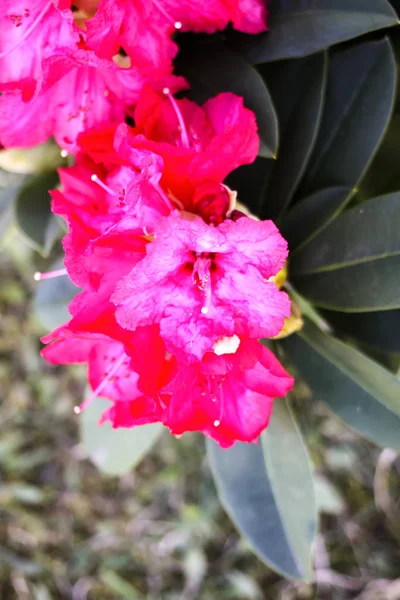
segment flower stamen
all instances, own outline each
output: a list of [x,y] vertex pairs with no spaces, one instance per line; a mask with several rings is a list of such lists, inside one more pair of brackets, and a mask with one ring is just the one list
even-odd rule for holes
[[33,277],[35,281],[40,281],[55,278],[61,276],[67,275],[67,269],[64,268],[56,270],[47,272],[36,272]]
[[87,399],[82,403],[74,407],[74,413],[78,415],[94,400],[97,398],[104,388],[109,382],[112,377],[116,372],[122,365],[126,359],[126,355],[122,353],[122,355],[115,363],[112,368],[102,381]]
[[153,0],[154,5],[158,8],[158,9],[167,19],[167,20],[171,22],[176,30],[180,30],[182,27],[182,23],[179,21],[175,21],[162,6],[157,0]]
[[175,99],[171,93],[169,88],[165,87],[163,90],[163,94],[168,97],[171,103],[176,115],[178,120],[181,139],[182,143],[184,147],[189,148],[190,146],[189,138],[186,126],[184,121],[183,116]]
[[208,313],[211,305],[212,288],[211,287],[211,276],[210,269],[212,260],[207,256],[203,256],[200,252],[196,259],[193,269],[193,283],[198,285],[199,289],[204,292],[205,302],[201,309],[201,313],[204,315]]
[[118,197],[118,194],[111,189],[111,188],[101,181],[99,177],[95,174],[92,174],[91,176],[91,180],[101,187],[104,190],[108,193],[113,196]]

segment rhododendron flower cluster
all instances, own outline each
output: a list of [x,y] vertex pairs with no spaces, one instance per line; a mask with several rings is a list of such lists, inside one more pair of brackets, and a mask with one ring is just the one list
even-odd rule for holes
[[213,0],[209,2],[162,0],[83,0],[75,3],[69,0],[2,0],[0,8],[0,144],[6,147],[29,147],[42,142],[53,136],[63,149],[70,152],[77,149],[76,140],[79,133],[95,125],[123,121],[126,115],[131,114],[143,86],[147,81],[157,90],[167,86],[176,91],[187,86],[184,78],[172,76],[172,61],[178,50],[172,36],[180,30],[209,33],[225,27],[231,22],[236,29],[250,33],[257,33],[266,29],[266,12],[263,0]]
[[[256,159],[259,145],[255,116],[234,93],[222,93],[200,106],[185,98],[177,99],[174,94],[188,85],[173,73],[172,60],[178,51],[173,36],[179,30],[211,33],[230,24],[243,32],[256,33],[266,29],[265,4],[258,0],[215,0],[206,3],[168,0],[119,0],[83,1],[72,6],[70,0],[36,0],[28,6],[18,0],[3,2],[0,13],[7,26],[0,41],[0,142],[5,146],[31,146],[53,135],[64,153],[75,153],[72,166],[59,170],[61,188],[52,192],[52,211],[67,220],[68,232],[64,239],[65,272],[81,290],[70,304],[71,320],[45,337],[43,355],[54,364],[87,363],[92,394],[75,410],[78,414],[99,395],[110,400],[110,407],[101,417],[116,427],[129,427],[161,421],[173,434],[200,430],[226,447],[238,440],[252,442],[268,424],[274,397],[284,396],[294,383],[272,353],[257,340],[277,336],[290,312],[290,299],[274,282],[274,277],[285,265],[288,246],[273,223],[250,218],[236,206],[236,194],[223,183],[229,172]],[[126,117],[133,118],[134,126],[126,125]]]

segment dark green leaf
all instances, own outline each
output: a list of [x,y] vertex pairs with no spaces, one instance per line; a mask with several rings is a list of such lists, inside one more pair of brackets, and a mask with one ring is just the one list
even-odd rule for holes
[[398,275],[400,271],[400,254],[383,259],[378,265],[373,262],[368,262],[353,266],[341,268],[336,270],[321,272],[313,275],[295,276],[291,277],[293,284],[298,291],[318,307],[352,313],[387,310],[400,308],[400,281]]
[[400,279],[398,275],[400,264],[400,192],[370,200],[342,214],[296,254],[290,264],[291,277],[294,285],[302,294],[317,305],[325,308],[347,312],[361,312],[400,308]]
[[98,397],[84,409],[80,417],[81,435],[83,447],[90,458],[101,471],[109,475],[123,475],[137,465],[145,456],[159,437],[164,429],[162,425],[158,423],[140,426],[129,429],[119,428],[114,430],[109,422],[99,425],[99,421],[103,412],[112,405],[110,401]]
[[384,447],[389,446],[400,452],[400,382],[395,376],[354,348],[321,331],[307,320],[304,329],[298,334],[293,335],[280,342],[291,361],[310,386],[317,398],[323,400],[335,414],[351,427],[375,443]]
[[[71,281],[67,275],[41,281],[36,284],[37,285],[34,303],[34,312],[45,329],[51,330],[63,324],[71,318],[68,308],[68,304],[76,294],[80,291]],[[58,270],[64,267],[63,261],[59,260],[52,265],[50,270]]]
[[243,165],[231,173],[227,178],[225,182],[231,189],[237,191],[237,197],[238,201],[245,205],[249,210],[255,214],[259,214],[260,207],[263,203],[266,187],[275,161],[261,157],[257,157],[255,161],[248,165]]
[[232,36],[232,46],[245,55],[251,62],[258,63],[305,56],[339,43],[379,29],[397,25],[398,21],[396,13],[386,0],[274,0],[270,5],[269,32],[255,36],[236,33]]
[[46,257],[51,248],[50,243],[54,237],[48,231],[55,227],[51,222],[56,219],[50,209],[50,199],[49,191],[55,188],[58,184],[59,180],[56,172],[51,172],[33,177],[27,183],[21,190],[17,198],[15,210],[18,225],[32,247]]
[[315,193],[310,196],[303,199],[294,206],[285,216],[280,225],[280,230],[282,234],[288,242],[291,250],[298,249],[310,242],[326,225],[337,216],[346,205],[351,198],[352,194],[352,190],[348,188],[328,188]]
[[346,313],[325,310],[321,312],[328,322],[338,331],[385,352],[392,353],[400,353],[400,310],[379,311],[366,313]]
[[188,80],[191,85],[190,97],[201,103],[219,93],[229,91],[243,97],[246,107],[254,111],[256,115],[260,140],[260,148],[259,155],[268,158],[276,155],[278,144],[278,130],[277,119],[269,92],[263,80],[254,67],[241,56],[231,50],[218,40],[207,44],[194,43],[184,48],[185,51],[179,54],[176,62],[177,68]]
[[230,450],[222,449],[214,442],[207,440],[208,454],[221,501],[241,533],[245,536],[260,558],[277,571],[287,577],[311,580],[311,549],[316,530],[317,516],[312,477],[307,452],[291,411],[285,400],[276,400],[270,426],[262,435],[259,445],[237,443]]
[[360,187],[356,200],[363,200],[368,199],[382,193],[390,193],[400,189],[400,173],[398,155],[399,149],[400,127],[400,114],[395,114],[390,123],[389,128],[381,145],[373,161],[359,187]]
[[326,99],[320,130],[310,161],[311,166],[301,187],[301,192],[303,196],[327,187],[356,187],[365,170],[374,156],[390,119],[394,101],[396,82],[396,69],[394,57],[389,41],[385,39],[377,42],[366,42],[350,48],[333,53],[330,63]]
[[273,101],[277,111],[280,130],[280,146],[278,158],[273,164],[272,172],[264,198],[261,213],[262,218],[270,218],[276,220],[279,215],[286,210],[303,175],[317,136],[323,104],[326,79],[327,63],[325,54],[319,54],[300,61],[288,61],[268,66],[262,71],[270,90]]

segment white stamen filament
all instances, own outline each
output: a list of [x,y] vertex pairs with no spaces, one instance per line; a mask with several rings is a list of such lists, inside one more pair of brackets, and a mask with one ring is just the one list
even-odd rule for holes
[[66,158],[68,155],[69,154],[67,150],[63,149],[62,149],[60,153],[60,154],[62,158]]
[[208,314],[211,303],[211,279],[209,275],[207,278],[206,276],[204,280],[205,282],[205,304],[201,309],[201,313],[204,315]]
[[115,192],[113,190],[100,180],[100,179],[96,174],[92,174],[91,176],[91,180],[101,187],[103,189],[108,193],[113,196],[118,197],[118,194]]
[[64,269],[60,269],[48,272],[36,272],[33,277],[35,281],[40,281],[57,277],[67,275],[67,269],[63,268]]
[[179,125],[181,138],[182,143],[184,147],[189,148],[190,146],[189,138],[185,123],[181,112],[178,105],[169,88],[165,87],[163,90],[163,94],[167,96],[171,103],[177,117]]
[[93,400],[97,398],[104,388],[109,382],[112,377],[116,372],[122,365],[126,358],[126,354],[121,354],[123,355],[119,358],[110,371],[89,397],[81,404],[79,406],[75,406],[74,409],[75,414],[80,414]]
[[[215,380],[215,376],[211,376],[208,380],[208,387],[212,402],[215,403],[217,402],[216,394],[218,394],[219,398],[219,413],[218,418],[213,421],[214,427],[219,427],[222,421],[224,409],[224,396],[222,382],[224,377],[220,380],[216,382]],[[212,390],[217,390],[216,393]]]
[[202,256],[201,253],[199,253],[194,265],[193,270],[193,276],[192,274],[194,284],[199,283],[200,290],[204,292],[204,296],[205,300],[204,304],[201,308],[201,312],[204,316],[208,313],[211,305],[211,295],[212,290],[211,285],[211,275],[210,270],[211,262],[210,258]]
[[174,21],[174,20],[162,6],[157,0],[152,0],[155,5],[159,10],[167,19],[169,21],[173,24],[175,29],[180,30],[182,27],[182,23],[179,21]]

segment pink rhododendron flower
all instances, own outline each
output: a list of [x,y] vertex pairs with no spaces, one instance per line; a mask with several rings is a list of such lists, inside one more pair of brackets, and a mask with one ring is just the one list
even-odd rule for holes
[[[64,237],[65,264],[69,275],[76,285],[85,289],[99,290],[100,283],[103,289],[112,290],[119,278],[128,273],[134,264],[144,256],[147,238],[134,215],[130,216],[129,206],[124,202],[125,188],[117,185],[132,185],[138,176],[129,172],[128,168],[121,168],[109,175],[105,180],[111,183],[118,192],[109,193],[91,180],[86,165],[79,164],[69,169],[60,170],[60,177],[65,189],[61,192],[57,190],[52,193],[53,197],[52,210],[66,219],[69,229],[68,235]],[[99,168],[91,170],[91,173],[99,172]],[[83,171],[86,179],[80,180]]]
[[3,0],[0,4],[0,21],[1,25],[0,38],[0,80],[1,84],[39,78],[42,61],[51,55],[53,49],[69,43],[72,35],[72,19],[66,19],[58,8],[62,8],[56,0]]
[[88,45],[102,58],[111,58],[119,52],[120,46],[128,54],[134,65],[143,69],[154,68],[169,71],[172,60],[177,52],[177,47],[171,39],[171,35],[174,30],[174,22],[166,17],[164,12],[158,8],[158,2],[142,0],[103,0],[100,4],[96,15],[86,23]]
[[[155,93],[149,86],[145,86],[140,97],[134,113],[135,127],[129,139],[130,144],[139,148],[147,148],[159,154],[163,157],[165,167],[162,180],[163,186],[168,190],[189,208],[187,203],[193,198],[197,185],[205,181],[221,183],[230,172],[241,165],[253,162],[258,154],[259,141],[254,113],[243,106],[243,99],[231,93],[223,93],[209,100],[201,107],[188,99],[178,100]],[[135,137],[136,133],[142,133],[146,139]]]
[[[109,339],[105,336],[84,334],[72,334],[66,327],[45,337],[42,341],[53,341],[41,353],[48,360],[57,364],[88,363],[88,380],[93,392],[81,406],[77,406],[75,410],[78,414],[93,400],[98,396],[104,396],[114,403],[114,407],[109,409],[103,416],[104,421],[114,416],[115,426],[119,426],[121,418],[118,416],[122,408],[126,423],[130,418],[130,426],[162,421],[162,407],[157,400],[157,394],[149,395],[144,393],[138,386],[139,376],[134,367],[132,359],[125,351],[122,343]],[[58,336],[54,342],[51,336]],[[161,386],[166,382],[162,379]]]
[[87,42],[101,57],[110,58],[117,53],[121,46],[130,57],[134,63],[143,67],[150,66],[162,68],[173,59],[177,52],[177,47],[171,39],[172,34],[179,30],[211,33],[223,29],[231,22],[236,29],[249,33],[258,33],[265,30],[267,15],[264,2],[260,0],[209,0],[203,3],[190,0],[102,0],[94,17],[86,23],[88,33]]
[[[43,142],[53,135],[60,146],[68,151],[75,150],[77,136],[84,130],[100,124],[107,125],[111,122],[122,122],[136,100],[144,83],[153,77],[157,79],[158,73],[145,73],[136,68],[124,69],[117,66],[114,62],[100,59],[91,52],[78,49],[73,51],[61,49],[42,62],[42,72],[36,86],[25,84],[24,99],[20,89],[6,90],[0,100],[0,143],[6,147],[18,146],[27,147]],[[47,116],[37,119],[37,115]],[[29,87],[31,97],[27,96]]]
[[[57,328],[41,340],[48,345],[41,352],[46,359],[55,364],[88,363],[88,379],[93,392],[81,406],[75,408],[78,413],[100,394],[117,404],[107,414],[123,412],[125,416],[130,415],[129,426],[162,420],[161,406],[158,395],[160,391],[175,375],[177,366],[175,358],[167,354],[165,345],[159,334],[159,326],[140,327],[134,332],[127,332],[120,327],[115,319],[115,308],[94,292],[83,292],[72,301],[69,308],[72,318],[67,324]],[[113,426],[120,426],[118,416]],[[126,410],[128,403],[130,408]]]
[[12,28],[11,43],[6,35],[0,42],[0,48],[4,49],[0,62],[2,69],[0,73],[0,143],[5,147],[29,147],[45,141],[52,135],[63,149],[73,152],[78,134],[87,129],[99,124],[120,123],[131,113],[144,84],[149,83],[161,89],[166,85],[178,89],[185,85],[183,78],[171,76],[172,66],[170,62],[163,69],[150,68],[142,69],[135,65],[118,65],[119,60],[107,60],[100,58],[88,48],[85,42],[85,33],[76,27],[67,2],[36,0],[32,8],[12,12],[7,0],[5,18],[8,28]]
[[168,350],[190,361],[201,360],[205,352],[211,351],[219,338],[237,334],[253,338],[272,337],[282,329],[284,318],[290,315],[290,301],[285,293],[279,291],[275,284],[267,280],[282,268],[287,256],[287,244],[271,221],[258,222],[244,217],[235,222],[227,219],[217,227],[208,225],[200,218],[188,215],[181,215],[176,211],[161,221],[155,233],[155,240],[146,247],[146,255],[118,285],[111,299],[117,306],[116,317],[122,327],[132,330],[139,326],[159,323],[162,337],[165,341]]
[[173,204],[202,216],[207,222],[217,224],[223,220],[230,207],[231,199],[227,190],[221,183],[228,174],[240,165],[250,163],[256,158],[259,144],[254,113],[244,107],[242,98],[228,92],[208,100],[202,108],[188,100],[176,100],[170,96],[161,95],[153,91],[149,86],[145,86],[134,113],[136,127],[132,129],[123,124],[118,127],[97,128],[81,135],[78,142],[81,150],[89,155],[96,162],[114,164],[131,164],[137,152],[149,151],[162,157],[163,167],[160,185]]
[[274,398],[285,396],[295,383],[272,353],[256,341],[236,338],[240,345],[236,351],[218,357],[215,353],[207,353],[201,362],[179,369],[175,377],[162,391],[162,397],[167,406],[163,422],[170,428],[172,433],[179,434],[189,431],[201,431],[214,439],[223,447],[230,447],[235,441],[252,442],[267,427],[272,410]]
[[[79,320],[73,319],[69,324],[58,329],[44,338],[43,342],[51,342],[42,352],[43,356],[55,364],[88,363],[88,379],[93,392],[75,411],[80,412],[99,395],[109,398],[113,405],[102,415],[102,422],[109,420],[114,427],[131,427],[153,422],[163,422],[175,435],[188,431],[200,431],[216,440],[224,447],[228,447],[236,441],[253,441],[268,424],[274,398],[285,395],[292,387],[293,381],[271,352],[255,341],[236,337],[222,341],[224,354],[206,353],[202,361],[189,366],[176,364],[175,360],[165,353],[165,348],[156,328],[143,328],[125,338],[124,343],[94,332],[99,325],[96,319],[84,330],[76,329]],[[110,334],[110,329],[106,325],[105,330]]]

